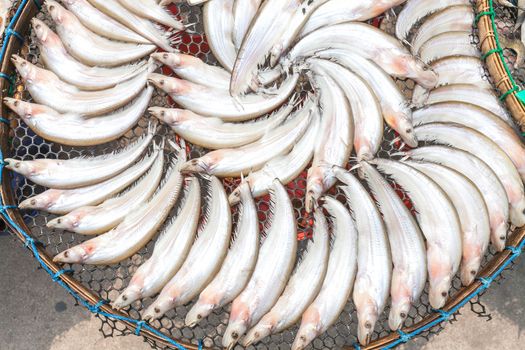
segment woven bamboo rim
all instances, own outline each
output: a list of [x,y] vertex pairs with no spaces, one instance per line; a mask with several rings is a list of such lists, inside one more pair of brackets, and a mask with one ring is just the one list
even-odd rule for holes
[[478,16],[478,25],[480,44],[482,52],[485,56],[486,60],[486,64],[497,88],[502,95],[505,103],[514,118],[520,126],[523,131],[525,131],[525,105],[517,98],[518,89],[510,74],[502,55],[501,47],[498,42],[498,34],[497,29],[493,24],[494,13],[493,0],[477,0],[476,4]]
[[[76,279],[66,274],[62,274],[61,266],[54,263],[51,258],[41,246],[32,244],[28,239],[30,230],[17,210],[10,207],[17,204],[12,188],[3,184],[10,184],[12,179],[11,173],[7,171],[1,171],[2,181],[0,185],[0,215],[10,231],[24,243],[27,247],[31,248],[34,255],[51,275],[55,274],[54,280],[59,282],[67,289],[70,294],[75,293],[82,300],[84,305],[93,305],[90,311],[97,313],[103,312],[105,317],[109,317],[125,325],[128,330],[155,342],[161,347],[176,348],[173,341],[190,350],[198,350],[199,346],[175,339],[170,342],[168,335],[164,338],[145,328],[125,319],[127,315],[112,308],[91,291],[85,287]],[[416,332],[430,328],[437,323],[444,322],[455,312],[473,297],[490,286],[490,282],[500,273],[507,264],[517,258],[525,244],[525,229],[521,229],[510,236],[507,249],[493,257],[479,274],[480,278],[470,285],[459,290],[448,302],[444,308],[435,313],[429,315],[424,319],[412,326],[376,340],[367,346],[359,347],[355,345],[348,348],[357,348],[368,350],[391,348],[407,341],[417,336]],[[6,77],[15,73],[14,67],[10,60],[11,55],[20,51],[23,45],[15,36],[7,36],[5,52],[0,65],[0,100],[8,95],[11,83]],[[39,3],[35,0],[24,0],[21,5],[19,16],[11,29],[23,37],[27,35],[30,25],[30,21],[39,11]],[[487,60],[491,74],[495,77],[499,89],[504,92],[509,91],[510,80],[505,74],[505,70],[501,61],[497,59],[497,55],[490,55]],[[479,23],[482,48],[485,53],[497,47],[490,19],[485,16],[480,19]],[[508,95],[506,101],[515,119],[525,122],[525,110],[523,106],[517,99],[514,92]],[[5,123],[0,123],[0,150],[2,155],[9,154],[10,150],[9,143],[10,126]],[[490,9],[489,1],[485,0],[477,1],[479,10]],[[1,112],[3,116],[7,116],[7,109],[2,102]]]

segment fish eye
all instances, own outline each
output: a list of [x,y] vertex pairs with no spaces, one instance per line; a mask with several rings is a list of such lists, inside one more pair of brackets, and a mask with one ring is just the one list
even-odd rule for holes
[[19,101],[15,101],[14,104],[15,107],[18,107],[19,103]]
[[50,5],[48,9],[51,11],[54,11],[55,7],[54,5]]
[[400,312],[400,317],[403,319],[407,317],[407,315],[406,314],[402,312],[401,314]]
[[163,56],[164,59],[168,59],[169,57],[170,56],[166,53],[164,53]]
[[15,163],[15,168],[20,168],[21,164],[22,163],[19,162]]
[[160,115],[162,116],[160,117],[165,117],[166,116],[166,112],[165,111],[161,111]]
[[476,271],[474,270],[472,270],[470,271],[471,275],[475,276],[476,275]]
[[448,295],[449,294],[445,291],[441,293],[442,297],[446,298]]
[[57,219],[57,224],[61,224],[62,220],[63,219],[58,218],[60,219]]
[[370,322],[366,322],[365,324],[365,328],[370,329],[372,328],[372,326]]
[[407,130],[406,128],[406,133],[412,133],[413,131],[413,129],[412,128],[408,128]]
[[236,332],[232,332],[231,336],[232,336],[233,339],[237,339],[239,336],[240,335]]
[[35,29],[39,30],[41,27],[40,23],[39,25],[38,23],[35,27]]
[[198,318],[199,320],[203,318],[202,317],[199,313],[197,316],[197,320]]
[[165,83],[165,81],[164,80],[160,80],[159,83],[160,85],[164,85]]
[[36,203],[37,203],[35,199],[32,199],[30,203],[32,204],[30,205],[36,205]]

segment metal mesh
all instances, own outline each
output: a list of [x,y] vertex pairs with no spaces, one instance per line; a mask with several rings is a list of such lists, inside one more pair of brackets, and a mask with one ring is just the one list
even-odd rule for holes
[[[97,147],[87,148],[73,148],[45,141],[34,133],[19,119],[12,115],[12,156],[20,159],[53,158],[67,159],[84,155],[90,156],[105,153],[124,146],[144,133],[147,128],[149,117],[143,117],[135,128],[117,141]],[[73,269],[73,277],[103,299],[115,300],[118,294],[126,287],[137,268],[150,256],[154,242],[151,242],[132,257],[116,265],[106,266],[74,265],[64,267]],[[192,304],[172,310],[159,320],[153,322],[152,325],[171,337],[195,344],[202,339],[205,347],[220,348],[223,334],[227,324],[230,306],[215,311],[194,329],[184,327],[184,318]],[[24,212],[24,219],[34,237],[43,243],[49,255],[54,255],[89,238],[67,232],[47,229],[45,224],[55,216],[35,211]],[[354,304],[349,302],[336,324],[311,344],[309,348],[317,349],[338,348],[351,345],[356,342],[357,327]],[[203,35],[203,31],[200,7],[190,7],[185,4],[180,4],[178,9],[173,7],[174,11],[188,23],[195,23],[194,34],[182,34],[182,42],[178,47],[180,51],[195,55],[212,64],[216,64]],[[304,171],[296,180],[287,186],[295,211],[296,218],[299,224],[300,239],[307,238],[311,232],[311,223],[304,210],[304,198],[306,183],[306,175]],[[289,347],[295,336],[297,325],[284,332],[268,337],[256,346],[257,349],[285,349]],[[41,187],[27,181],[22,177],[14,174],[12,186],[19,202],[45,190]],[[421,299],[410,311],[405,326],[412,326],[432,313],[428,300],[428,285]],[[122,324],[99,315],[102,333],[106,336],[116,336],[130,333]],[[400,148],[399,142],[393,142],[397,135],[387,127],[384,141],[379,156],[387,158]],[[387,323],[388,307],[378,322],[372,340],[387,336],[390,332]],[[140,314],[154,299],[149,298],[135,302],[127,311],[130,317],[140,319]],[[256,201],[262,226],[266,219],[269,207],[269,197],[264,197]],[[21,54],[38,63],[38,51],[32,38]],[[151,104],[159,107],[173,104],[164,94],[156,92]],[[398,85],[409,98],[415,83],[409,80],[398,80]],[[442,330],[442,323],[419,335],[427,339]],[[175,137],[171,130],[161,125],[158,129],[159,137],[164,136]],[[238,180],[225,179],[224,183],[228,193],[238,184]],[[192,158],[202,155],[205,150],[190,145],[190,154]],[[341,191],[333,188],[329,193],[344,203],[345,199]],[[452,296],[461,288],[461,281],[457,278],[453,281]],[[29,94],[23,90],[18,78],[18,90],[24,100],[30,100]],[[392,32],[392,22],[389,18],[382,23],[382,28]],[[472,303],[473,310],[479,304],[480,310],[476,309],[480,315],[486,314],[480,303]],[[410,200],[402,192],[398,191],[405,203],[410,206]],[[39,17],[53,27],[44,12]],[[485,257],[485,264],[494,256],[492,251]],[[154,347],[159,347],[152,340],[146,340]],[[299,255],[303,249],[306,242],[301,242]],[[170,74],[168,68],[163,68],[163,73]],[[376,24],[381,23],[379,18],[372,22]]]
[[[525,62],[522,60],[525,59],[525,46],[523,46],[525,39],[522,35],[521,26],[515,30],[518,14],[518,9],[500,5],[496,0],[493,5],[495,12],[495,21],[500,41],[503,50],[503,55],[513,77],[518,85],[523,89],[525,86]],[[517,49],[521,50],[520,56],[523,56],[521,63],[517,61]],[[522,33],[525,35],[525,31]]]

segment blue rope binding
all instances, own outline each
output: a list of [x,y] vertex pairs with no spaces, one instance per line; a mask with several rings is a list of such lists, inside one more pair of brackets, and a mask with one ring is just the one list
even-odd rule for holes
[[[24,245],[30,249],[35,258],[41,266],[51,277],[51,279],[62,287],[78,302],[88,309],[92,313],[97,314],[113,320],[128,322],[135,325],[135,334],[139,335],[144,328],[154,334],[179,350],[186,350],[186,348],[169,337],[149,325],[144,320],[139,320],[103,311],[101,307],[109,302],[102,300],[93,305],[83,298],[62,280],[62,275],[73,271],[69,269],[64,269],[54,272],[46,265],[40,256],[35,240],[22,229],[17,223],[12,220],[7,211],[17,209],[17,206],[8,205],[4,205],[0,196],[0,216],[12,227],[24,237]],[[525,246],[525,240],[517,247],[506,247],[506,250],[511,251],[511,256],[489,277],[478,278],[481,284],[477,289],[449,311],[439,310],[433,310],[440,315],[436,320],[412,332],[406,333],[401,330],[398,331],[399,339],[384,347],[383,350],[387,350],[392,349],[403,343],[407,342],[421,333],[443,322],[447,321],[461,308],[473,298],[489,288],[493,281],[511,264],[520,256]],[[5,32],[4,41],[0,53],[0,61],[3,61],[5,55],[7,44],[12,36],[22,41],[23,37],[12,29],[19,17],[28,0],[23,0],[9,24]],[[0,149],[0,184],[2,183],[5,164],[3,154]],[[0,78],[8,79],[11,82],[13,78],[4,73],[0,72]],[[203,342],[199,339],[198,346],[199,350],[203,349]],[[40,11],[41,3],[37,0],[33,0]],[[356,350],[362,349],[359,344],[355,343],[353,345]],[[0,117],[0,122],[9,123],[9,121]]]

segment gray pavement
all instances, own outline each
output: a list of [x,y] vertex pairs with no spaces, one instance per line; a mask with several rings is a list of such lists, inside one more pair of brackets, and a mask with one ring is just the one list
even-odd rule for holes
[[[141,338],[133,336],[104,339],[98,330],[100,323],[81,307],[75,306],[72,298],[59,286],[51,282],[47,274],[37,268],[37,264],[26,249],[16,240],[6,234],[0,233],[0,261],[2,265],[0,272],[0,295],[2,299],[2,311],[0,315],[0,350],[68,350],[72,349],[93,350],[146,350],[150,348]],[[501,285],[492,287],[483,298],[483,302],[494,319],[489,322],[471,312],[468,306],[463,310],[456,323],[447,326],[443,332],[429,342],[418,340],[402,347],[402,350],[422,349],[427,350],[447,350],[451,349],[470,350],[490,349],[513,350],[525,349],[523,341],[525,334],[525,300],[523,293],[525,286],[525,257],[521,257],[520,263]]]

